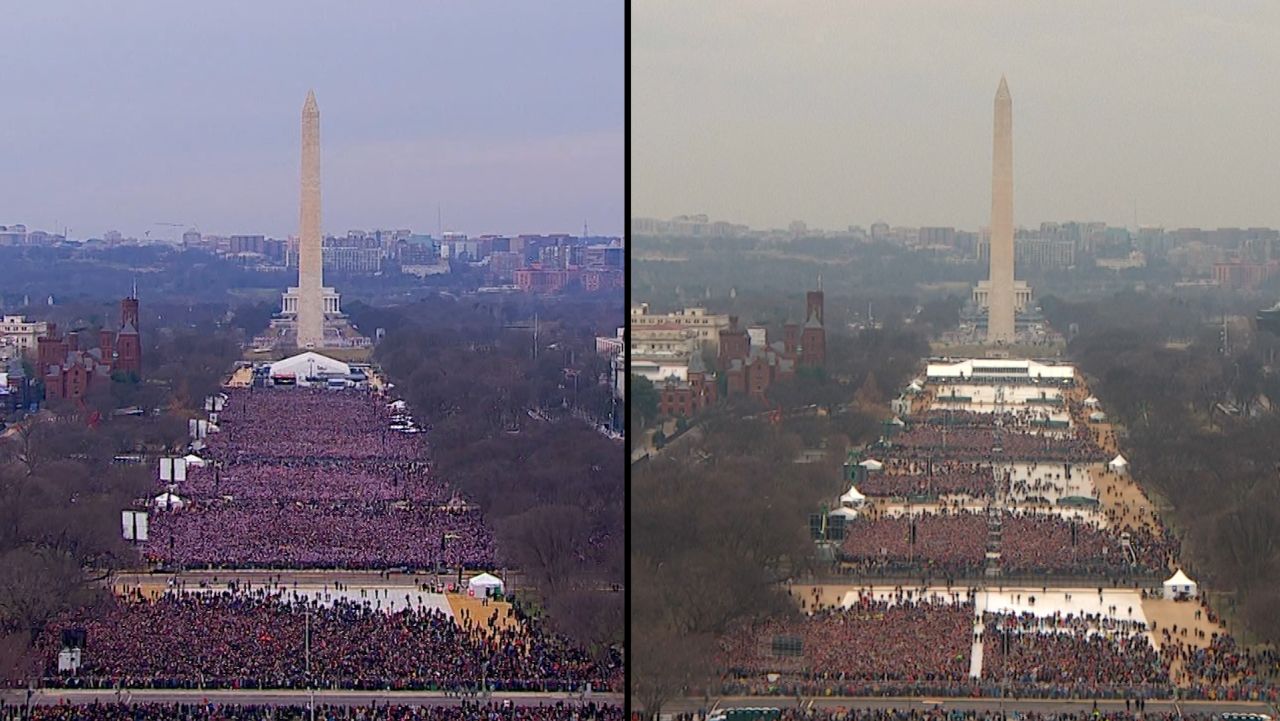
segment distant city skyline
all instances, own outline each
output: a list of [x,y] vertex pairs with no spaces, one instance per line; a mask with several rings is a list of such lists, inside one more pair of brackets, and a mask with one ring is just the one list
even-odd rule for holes
[[580,233],[584,222],[601,235],[620,235],[624,227],[623,12],[621,4],[563,0],[537,6],[507,1],[484,7],[400,2],[372,6],[293,0],[263,5],[245,0],[194,6],[135,0],[104,5],[59,2],[16,5],[5,10],[7,42],[0,47],[0,94],[21,109],[0,121],[0,144],[5,172],[0,175],[0,225],[18,224],[77,237],[100,237],[111,229],[137,238],[177,235],[188,226],[221,234],[297,235],[298,107],[311,87],[325,111],[324,232],[335,236],[357,228],[405,228],[436,235],[438,207],[446,229],[473,234]]
[[1132,2],[1022,3],[1008,0],[945,4],[917,1],[852,3],[651,0],[635,4],[632,20],[632,191],[634,215],[663,218],[696,211],[756,227],[784,228],[795,218],[827,229],[880,220],[895,226],[981,227],[990,216],[990,92],[1004,73],[1018,100],[1015,225],[1041,218],[1087,218],[1126,228],[1137,225],[1172,227],[1280,227],[1280,136],[1272,127],[1280,112],[1280,95],[1264,81],[1280,62],[1280,4],[1136,1]]

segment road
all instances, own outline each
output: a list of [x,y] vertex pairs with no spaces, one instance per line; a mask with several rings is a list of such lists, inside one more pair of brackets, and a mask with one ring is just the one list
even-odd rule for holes
[[[1091,712],[1095,706],[1092,700],[1074,700],[1034,699],[1008,700],[1002,704],[1000,699],[877,697],[820,697],[804,699],[803,704],[807,707],[812,699],[814,707],[826,709],[924,709],[940,707],[946,710],[975,711],[997,711],[1002,709],[1010,711],[1046,713],[1053,712]],[[1260,713],[1280,717],[1280,712],[1265,702],[1231,701],[1175,701],[1151,699],[1147,703],[1147,713],[1179,712],[1184,713]],[[797,704],[796,698],[775,696],[763,697],[742,696],[722,698],[711,702],[721,708],[752,707],[794,708]],[[664,714],[698,711],[706,706],[701,699],[680,699],[666,704],[663,709]],[[1124,711],[1125,705],[1122,700],[1099,700],[1096,705],[1099,711]]]
[[[311,695],[307,690],[238,690],[232,689],[208,690],[125,690],[119,694],[112,690],[65,689],[40,689],[33,694],[31,703],[45,705],[65,702],[81,704],[94,702],[161,703],[225,703],[268,705],[306,705]],[[440,692],[414,691],[383,691],[317,690],[314,697],[317,705],[360,706],[388,704],[430,706],[456,706],[463,700]],[[494,692],[489,700],[496,703],[510,700],[514,705],[533,706],[564,701],[583,701],[581,694],[516,692]],[[8,704],[21,705],[26,703],[26,690],[0,690],[0,698]],[[585,698],[588,702],[622,704],[622,694],[593,693]]]

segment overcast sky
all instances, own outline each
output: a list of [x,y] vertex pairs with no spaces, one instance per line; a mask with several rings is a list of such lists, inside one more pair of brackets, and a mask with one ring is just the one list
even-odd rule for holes
[[190,224],[210,233],[263,233],[280,237],[297,232],[300,116],[307,90],[314,87],[321,113],[324,230],[340,234],[351,228],[406,227],[434,234],[441,203],[445,228],[466,232],[580,232],[585,220],[593,233],[620,234],[624,224],[624,15],[621,3],[595,1],[473,2],[262,0],[61,2],[6,2],[0,14],[0,102],[0,225],[19,223],[48,230],[69,226],[73,237],[99,236],[111,228],[131,235],[175,233],[160,222]]
[[834,230],[851,224],[946,225],[975,229],[989,222],[993,99],[1001,75],[1006,73],[1013,101],[1015,224],[1034,226],[1042,221],[1099,220],[1123,226],[1141,226],[1280,226],[1280,2],[1062,1],[844,2],[740,0],[640,0],[634,4],[632,34],[633,214],[660,217],[699,212],[756,227],[784,227],[791,219]]

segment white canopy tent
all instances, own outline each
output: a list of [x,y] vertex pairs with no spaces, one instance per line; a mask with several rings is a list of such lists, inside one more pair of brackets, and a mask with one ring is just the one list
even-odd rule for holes
[[179,510],[183,508],[186,503],[182,498],[171,492],[166,492],[159,495],[154,498],[153,505],[159,510]]
[[877,460],[871,459],[867,459],[857,464],[868,471],[879,471],[883,469],[883,464]]
[[188,467],[204,467],[206,464],[204,460],[195,454],[189,454],[184,458]]
[[1099,406],[1099,401],[1095,396],[1090,396],[1085,399],[1083,403],[1087,407],[1093,408]]
[[839,498],[842,507],[859,507],[865,504],[866,496],[860,492],[854,485],[848,491]]
[[1182,597],[1193,597],[1197,595],[1198,591],[1198,584],[1192,580],[1179,568],[1168,580],[1164,581],[1163,585],[1164,597],[1167,599]]
[[859,512],[853,508],[845,507],[840,507],[830,511],[827,518],[840,517],[844,518],[848,521],[855,519],[859,516]]
[[1100,411],[1095,411],[1089,415],[1089,420],[1093,422],[1103,422],[1106,418],[1106,414]]
[[271,364],[270,371],[271,376],[287,376],[291,375],[300,380],[312,376],[349,376],[352,368],[346,363],[314,352],[305,352],[284,359]]
[[1128,462],[1122,455],[1118,454],[1113,460],[1109,462],[1108,466],[1111,471],[1120,475],[1124,475],[1127,471],[1129,464]]
[[472,578],[468,582],[468,589],[470,594],[476,597],[482,597],[492,595],[499,595],[503,593],[504,589],[504,584],[501,579],[488,573],[482,573]]

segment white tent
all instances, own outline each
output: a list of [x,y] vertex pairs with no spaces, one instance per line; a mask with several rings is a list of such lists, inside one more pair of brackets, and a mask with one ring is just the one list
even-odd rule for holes
[[407,408],[407,403],[403,400],[397,400],[387,404],[387,407],[393,410],[403,410]]
[[185,506],[185,501],[177,495],[170,492],[165,492],[155,497],[153,504],[157,509],[162,510],[168,509],[175,510],[179,510]]
[[481,597],[491,595],[499,595],[503,593],[504,587],[502,580],[488,573],[481,573],[469,580],[468,585],[468,589],[470,594],[476,597]]
[[200,457],[194,454],[189,454],[184,458],[188,467],[203,467],[207,464]]
[[1118,454],[1108,465],[1111,471],[1122,475],[1126,473],[1129,463],[1122,455]]
[[271,364],[269,373],[273,376],[286,376],[291,375],[300,380],[312,376],[346,376],[350,374],[351,370],[349,365],[345,363],[314,352],[304,352],[276,362]]
[[858,491],[857,487],[852,485],[848,492],[842,495],[839,500],[842,506],[849,507],[853,507],[862,506],[866,500],[866,496]]
[[857,510],[847,507],[841,507],[832,510],[828,513],[828,517],[842,517],[849,521],[857,518],[859,514]]
[[1093,422],[1103,422],[1106,418],[1106,414],[1100,411],[1095,411],[1089,415],[1089,420]]
[[907,391],[910,393],[918,393],[923,390],[923,386],[917,381],[913,380],[907,387]]
[[1196,582],[1187,577],[1181,569],[1178,569],[1175,574],[1163,583],[1164,597],[1167,599],[1176,598],[1180,596],[1193,597],[1198,593],[1198,587]]
[[1084,400],[1084,405],[1091,408],[1099,405],[1099,401],[1095,396],[1090,396]]
[[857,464],[868,471],[879,471],[883,469],[883,464],[880,462],[873,459],[868,459]]

